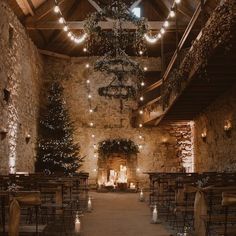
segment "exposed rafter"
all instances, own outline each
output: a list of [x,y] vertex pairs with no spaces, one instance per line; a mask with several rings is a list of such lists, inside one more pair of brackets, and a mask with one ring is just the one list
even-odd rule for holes
[[[37,22],[39,21],[44,17],[50,13],[53,9],[55,5],[55,1],[53,0],[48,0],[45,2],[39,7],[34,11],[34,16],[27,16],[23,21],[24,24],[26,24],[30,22]],[[65,1],[66,0],[58,0],[58,4],[60,5],[61,3]]]
[[[39,29],[46,30],[58,29],[62,29],[62,26],[56,21],[52,21],[48,22],[30,23],[29,23],[24,26],[29,30]],[[84,21],[67,21],[67,23],[70,29],[83,29],[84,23]],[[148,21],[149,29],[156,30],[160,29],[162,26],[164,22],[162,21]],[[110,29],[114,28],[114,21],[108,21],[110,22],[105,21],[101,21],[98,25],[104,29]],[[134,29],[137,27],[129,22],[127,22],[123,27],[123,28],[130,29]],[[174,23],[170,23],[169,29],[175,29],[175,25]]]

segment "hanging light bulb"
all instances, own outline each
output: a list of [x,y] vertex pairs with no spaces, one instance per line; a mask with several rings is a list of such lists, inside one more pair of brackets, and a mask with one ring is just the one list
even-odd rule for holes
[[86,83],[89,84],[90,82],[89,78],[87,81],[86,79]]
[[147,71],[148,68],[146,67],[142,68],[145,70],[143,71]]
[[63,28],[63,29],[66,33],[68,30],[68,26],[66,24]]
[[141,85],[141,86],[145,86],[145,84],[142,80]]
[[140,101],[143,101],[144,99],[144,97],[142,95],[140,98]]
[[143,139],[142,135],[139,135],[139,139]]
[[58,21],[59,21],[60,24],[63,24],[65,22],[63,17],[60,17]]
[[70,32],[68,32],[67,36],[70,37],[72,36],[72,33]]
[[160,32],[157,37],[160,39],[162,36]]
[[89,109],[89,112],[92,113],[93,113],[93,109]]
[[180,0],[175,0],[175,3],[178,4],[182,1]]
[[95,138],[95,135],[93,134],[90,136],[93,138]]
[[57,4],[54,8],[54,12],[57,13],[61,12],[60,11],[60,9],[58,5]]
[[72,34],[70,38],[73,42],[75,39],[74,34],[73,36]]
[[169,15],[171,18],[175,17],[175,12],[172,8]]
[[87,52],[87,48],[83,48],[83,52]]
[[139,55],[143,55],[143,51],[141,49],[139,52]]
[[139,114],[142,115],[143,114],[143,110],[139,110]]
[[152,44],[157,42],[158,40],[158,38],[156,37],[151,37],[146,34],[145,33],[144,38],[145,38],[147,42],[152,43]]
[[163,28],[161,28],[160,32],[162,33],[160,34],[164,34],[165,33],[165,29]]
[[88,94],[88,98],[91,99],[92,97],[92,95],[90,94]]
[[142,128],[144,126],[141,124],[139,124],[139,127]]
[[91,122],[89,123],[90,127],[93,127],[95,125],[93,124],[95,123]]
[[80,233],[81,229],[81,225],[80,220],[77,212],[75,222],[75,233]]
[[140,145],[138,146],[140,150],[141,149],[143,148],[143,145]]
[[91,66],[88,64],[86,64],[86,68],[89,68]]
[[163,25],[166,29],[169,25],[169,24],[168,20],[166,20]]

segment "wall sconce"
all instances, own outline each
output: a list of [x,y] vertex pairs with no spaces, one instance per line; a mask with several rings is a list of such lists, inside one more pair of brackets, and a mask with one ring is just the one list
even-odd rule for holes
[[27,133],[25,139],[26,143],[29,143],[30,139],[31,139],[31,135]]
[[207,130],[205,128],[201,134],[201,137],[204,142],[206,142],[207,134]]
[[0,127],[0,132],[1,140],[3,140],[6,136],[8,132],[6,128]]
[[230,120],[226,120],[224,126],[224,130],[227,136],[230,137],[231,136],[232,124]]

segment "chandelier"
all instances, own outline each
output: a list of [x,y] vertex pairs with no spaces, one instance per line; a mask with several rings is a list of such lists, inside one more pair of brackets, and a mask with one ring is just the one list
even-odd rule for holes
[[[142,81],[144,73],[139,63],[133,60],[127,55],[126,51],[129,47],[138,52],[142,46],[143,48],[143,36],[147,31],[147,24],[146,20],[135,16],[130,10],[127,4],[121,0],[115,1],[113,0],[110,5],[107,6],[99,12],[92,13],[85,22],[84,27],[85,31],[89,38],[88,40],[94,44],[95,48],[100,47],[105,54],[97,60],[94,65],[94,69],[103,73],[111,77],[111,81],[107,86],[101,87],[98,90],[99,95],[108,98],[120,99],[121,103],[121,110],[123,109],[122,100],[135,99],[139,93],[141,81]],[[103,30],[99,23],[107,19],[113,26],[111,30]],[[133,25],[134,30],[127,29],[127,25]]]

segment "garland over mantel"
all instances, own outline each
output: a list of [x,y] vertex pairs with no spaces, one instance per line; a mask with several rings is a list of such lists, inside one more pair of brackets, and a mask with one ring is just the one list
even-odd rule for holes
[[105,158],[109,156],[110,154],[114,153],[123,154],[127,156],[128,158],[132,155],[135,155],[140,152],[139,151],[138,147],[132,140],[128,139],[109,139],[99,142],[98,147],[99,158]]

